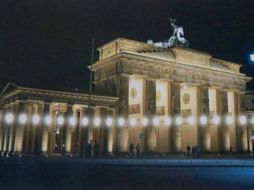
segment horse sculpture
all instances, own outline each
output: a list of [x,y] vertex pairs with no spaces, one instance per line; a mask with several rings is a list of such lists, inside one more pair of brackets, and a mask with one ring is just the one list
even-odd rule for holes
[[[173,35],[168,39],[164,41],[160,42],[154,43],[155,46],[169,48],[177,46],[184,47],[188,47],[189,45],[189,41],[184,38],[184,34],[183,27],[179,26],[178,26],[175,24],[176,20],[174,19],[169,18],[169,19],[174,30]],[[150,42],[151,44],[151,41]]]

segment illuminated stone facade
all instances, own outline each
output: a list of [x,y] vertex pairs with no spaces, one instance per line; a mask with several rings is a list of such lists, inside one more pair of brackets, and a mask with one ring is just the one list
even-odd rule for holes
[[[2,100],[2,104],[0,128],[0,147],[2,154],[35,154],[33,153],[42,154],[60,153],[71,154],[83,154],[86,146],[88,142],[100,144],[100,152],[109,153],[113,153],[114,132],[114,128],[108,128],[102,127],[103,123],[101,122],[95,127],[93,121],[91,125],[84,127],[82,124],[82,118],[89,115],[95,118],[105,118],[106,116],[115,117],[118,98],[95,95],[91,96],[92,104],[89,112],[88,105],[89,96],[85,94],[69,92],[54,91],[19,87],[6,92]],[[5,123],[3,115],[6,113],[12,113],[17,116],[11,124]],[[27,121],[23,124],[20,122],[18,116],[25,113],[27,116]],[[33,121],[33,116],[39,116],[40,120],[36,125]],[[61,117],[62,115],[65,121],[62,124],[58,124],[57,119]],[[68,120],[72,117],[76,118],[76,121],[72,126]],[[49,116],[52,120],[49,125],[45,121],[45,116]]]
[[[100,60],[93,65],[93,69],[95,72],[95,82],[96,92],[106,92],[110,95],[119,97],[119,109],[118,114],[128,119],[133,117],[140,121],[142,117],[147,117],[151,120],[155,117],[159,118],[161,122],[156,126],[150,122],[148,126],[144,128],[140,123],[134,128],[127,124],[117,131],[117,141],[118,151],[123,152],[128,151],[128,145],[141,143],[144,152],[174,152],[185,151],[187,146],[199,146],[203,152],[244,152],[252,149],[251,142],[247,135],[249,129],[245,126],[240,126],[237,118],[245,112],[244,101],[244,95],[246,87],[246,82],[251,79],[240,73],[240,65],[226,61],[213,58],[210,54],[186,48],[161,48],[148,44],[131,40],[119,38],[98,48],[100,55]],[[216,125],[210,122],[214,115],[225,116],[230,115],[234,120],[232,124],[228,125],[224,122]],[[169,115],[173,118],[180,116],[185,120],[179,127],[174,121],[170,127],[165,127],[163,121]],[[203,114],[208,117],[208,121],[203,127],[198,120]],[[195,121],[191,124],[186,121],[190,116]]]
[[[98,48],[101,58],[93,65],[95,90],[95,94],[103,94],[104,96],[92,95],[92,111],[88,112],[88,94],[74,93],[34,89],[18,87],[14,89],[7,90],[1,100],[0,149],[3,154],[30,153],[59,153],[82,154],[87,143],[99,143],[101,153],[127,153],[130,144],[140,144],[142,152],[151,153],[157,152],[164,153],[184,152],[187,146],[199,146],[203,152],[246,152],[252,150],[251,135],[251,128],[246,125],[240,125],[237,118],[245,112],[244,95],[246,88],[246,84],[250,79],[239,71],[241,65],[213,58],[210,54],[186,48],[163,48],[148,44],[131,40],[119,38]],[[4,116],[8,111],[18,115],[25,112],[31,119],[34,114],[41,116],[50,115],[53,121],[48,127],[41,121],[35,126],[30,118],[23,126],[17,119],[11,124],[4,123]],[[103,120],[111,116],[114,121],[111,127],[107,127],[104,121],[97,125],[90,124],[86,127],[82,126],[81,119],[86,115]],[[234,120],[230,125],[223,122],[216,124],[210,121],[216,116],[224,117],[230,115]],[[59,127],[56,121],[61,116],[67,119],[71,116],[76,117],[78,122],[71,126],[67,121]],[[204,125],[199,120],[203,115],[208,120]],[[141,122],[145,117],[149,120],[146,126]],[[117,121],[121,117],[125,122],[120,125]],[[167,120],[170,115],[171,121]]]

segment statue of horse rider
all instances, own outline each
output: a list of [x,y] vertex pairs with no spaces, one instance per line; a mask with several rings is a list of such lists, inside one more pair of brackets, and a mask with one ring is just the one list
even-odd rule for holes
[[189,41],[184,38],[184,34],[183,27],[179,26],[176,25],[176,19],[169,18],[171,26],[172,26],[174,31],[172,36],[169,39],[162,42],[158,42],[153,44],[160,47],[173,47],[177,46],[184,47],[188,47],[189,45]]

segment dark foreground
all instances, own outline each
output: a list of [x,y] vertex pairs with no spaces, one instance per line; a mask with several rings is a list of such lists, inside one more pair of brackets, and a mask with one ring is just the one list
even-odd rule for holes
[[20,159],[0,159],[0,190],[9,190],[18,189],[16,190],[59,189],[63,190],[68,189],[74,190],[83,189],[140,189],[171,189],[192,189],[196,190],[203,189],[219,190],[254,189],[254,167],[215,166],[211,167],[199,166],[162,166],[132,165],[90,164],[81,159],[74,160],[61,158],[53,159],[48,159],[24,158]]

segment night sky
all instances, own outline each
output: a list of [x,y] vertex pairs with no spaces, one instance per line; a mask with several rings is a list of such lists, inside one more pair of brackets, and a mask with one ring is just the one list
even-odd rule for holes
[[[91,45],[92,38],[95,37],[97,47],[118,37],[123,37],[145,42],[149,39],[156,41],[168,39],[172,33],[172,29],[167,18],[172,17],[177,19],[177,24],[184,27],[185,36],[190,42],[191,48],[209,52],[215,57],[243,64],[242,71],[248,75],[254,77],[254,62],[252,66],[248,59],[248,54],[254,50],[254,0],[155,0],[82,0],[0,0],[0,90],[9,80],[22,86],[63,90],[79,89],[88,90],[89,72],[87,67],[90,63]],[[254,83],[248,85],[249,89],[254,89]]]

